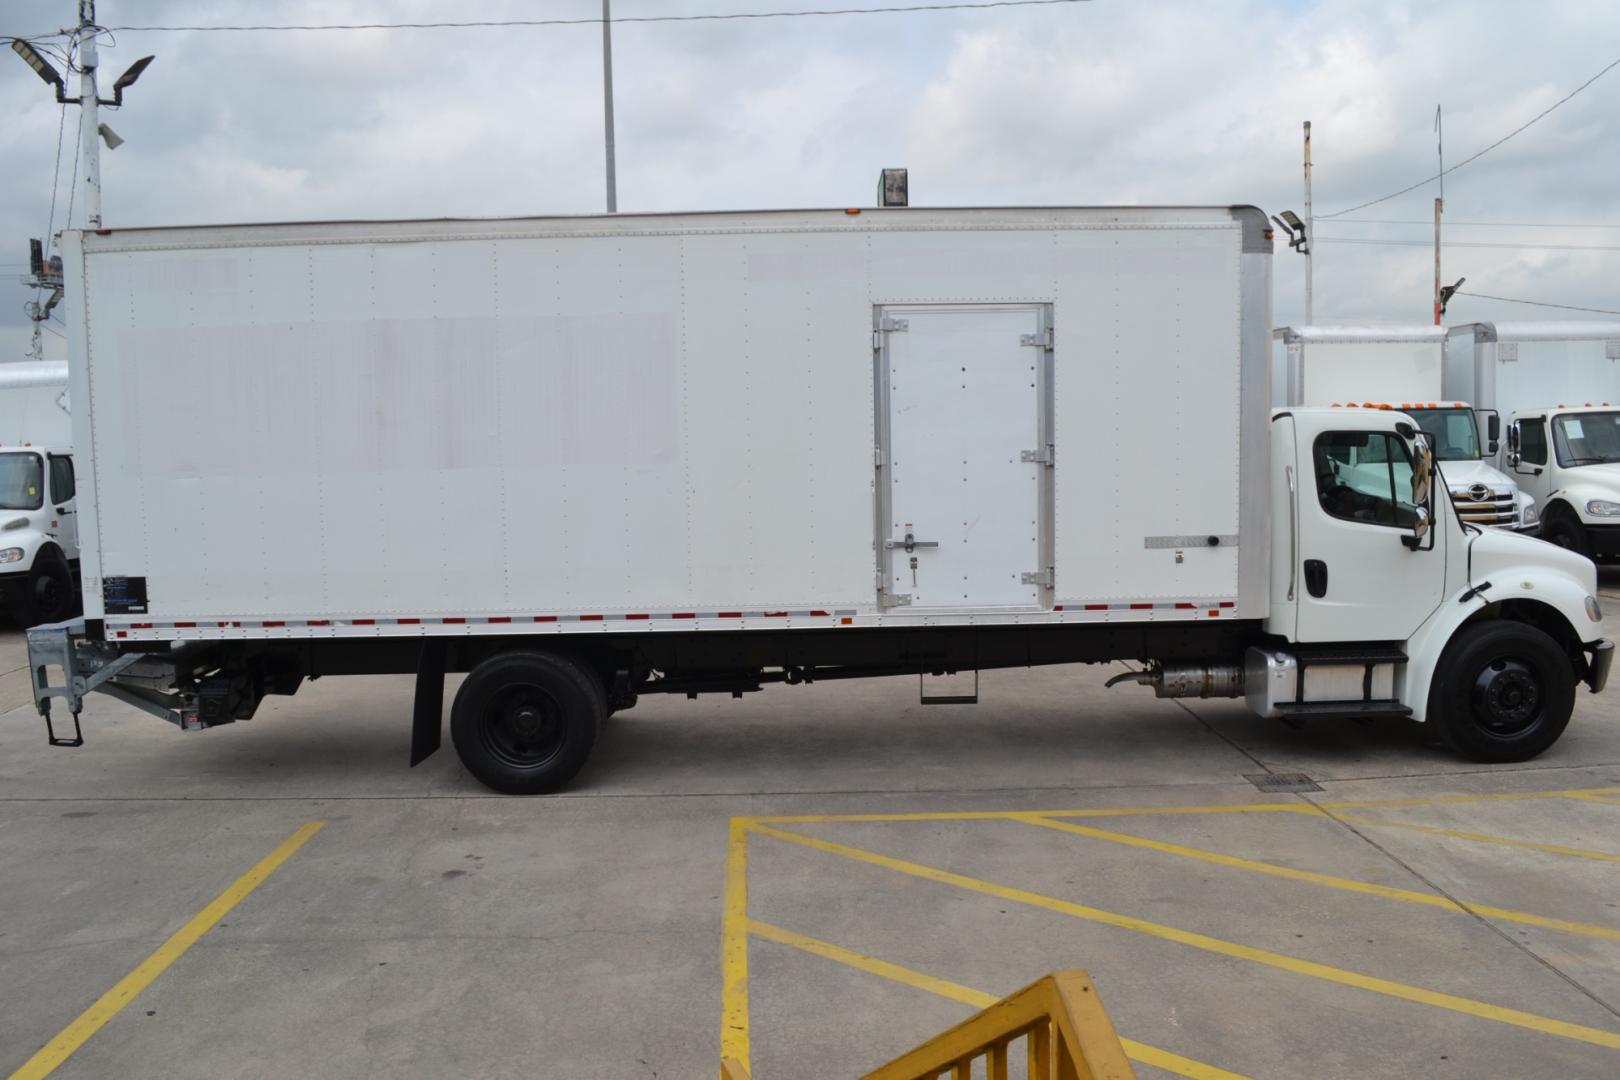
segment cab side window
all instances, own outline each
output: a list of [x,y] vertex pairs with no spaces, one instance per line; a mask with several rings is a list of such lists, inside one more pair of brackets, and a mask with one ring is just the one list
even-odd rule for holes
[[71,458],[63,456],[50,456],[50,480],[51,496],[54,502],[59,504],[73,498],[76,492],[75,475]]
[[1545,465],[1548,461],[1545,419],[1538,418],[1519,421],[1521,461],[1526,464],[1535,465]]
[[1412,489],[1413,467],[1405,443],[1391,432],[1329,432],[1317,437],[1312,454],[1319,501],[1325,512],[1338,519],[1390,527],[1411,528],[1416,515]]

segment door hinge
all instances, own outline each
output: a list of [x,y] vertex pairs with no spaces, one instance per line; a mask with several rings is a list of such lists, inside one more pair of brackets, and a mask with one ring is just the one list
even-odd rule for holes
[[1050,350],[1055,348],[1055,328],[1048,326],[1038,333],[1020,335],[1020,345],[1040,348]]
[[882,316],[873,332],[873,350],[881,349],[883,345],[883,334],[905,332],[910,328],[908,320]]
[[1024,463],[1039,463],[1051,468],[1055,463],[1055,446],[1049,442],[1042,450],[1029,450],[1021,451],[1020,461]]
[[1028,572],[1023,573],[1020,578],[1021,584],[1036,585],[1046,588],[1054,587],[1054,571],[1050,567],[1042,571]]
[[879,595],[879,608],[888,608],[911,605],[912,599],[911,594],[892,594],[884,592]]
[[879,469],[883,468],[886,463],[883,449],[879,447],[874,447],[874,467]]

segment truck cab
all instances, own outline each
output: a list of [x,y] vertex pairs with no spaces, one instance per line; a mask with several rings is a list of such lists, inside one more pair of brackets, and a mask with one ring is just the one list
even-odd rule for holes
[[1620,408],[1604,403],[1523,410],[1512,415],[1504,456],[1504,466],[1536,500],[1541,512],[1541,534],[1544,539],[1597,560],[1611,560],[1620,555]]
[[76,483],[72,457],[69,451],[25,446],[0,446],[0,604],[23,627],[70,618],[78,604],[79,543],[76,510]]

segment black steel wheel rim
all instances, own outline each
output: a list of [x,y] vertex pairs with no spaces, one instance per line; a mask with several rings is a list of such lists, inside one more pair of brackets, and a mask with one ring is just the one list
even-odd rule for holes
[[1533,665],[1518,657],[1499,657],[1485,664],[1477,675],[1472,688],[1473,711],[1478,727],[1488,736],[1505,739],[1519,738],[1536,728],[1542,721],[1545,712],[1546,688],[1543,679]]
[[511,684],[492,696],[485,708],[479,730],[480,741],[490,755],[509,767],[520,769],[534,769],[546,765],[561,753],[565,739],[565,727],[562,708],[553,696],[541,687],[531,684]]

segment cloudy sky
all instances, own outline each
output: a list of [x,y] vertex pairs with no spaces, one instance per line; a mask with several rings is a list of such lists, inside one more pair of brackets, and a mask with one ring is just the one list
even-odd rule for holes
[[[976,11],[620,25],[614,35],[620,211],[869,205],[880,166],[909,166],[914,205],[1255,203],[1270,212],[1301,207],[1300,121],[1313,120],[1318,243],[1315,280],[1317,321],[1426,321],[1430,311],[1433,184],[1330,222],[1321,218],[1435,174],[1434,108],[1444,106],[1447,161],[1457,162],[1520,126],[1620,56],[1620,5],[1604,0],[1527,4],[1513,0],[1221,0],[1093,0],[1083,3]],[[120,110],[102,113],[127,143],[103,158],[105,220],[112,225],[595,212],[604,208],[599,26],[533,28],[206,33],[121,30],[102,52],[103,86],[141,55],[158,56]],[[1512,140],[1446,178],[1446,279],[1495,295],[1620,310],[1620,68]],[[0,55],[0,283],[14,299],[0,304],[0,360],[20,358],[29,340],[20,284],[29,237],[45,234],[57,178],[55,226],[65,224],[79,110],[68,107],[60,173],[54,167],[62,109],[19,59]],[[100,0],[97,17],[105,27],[570,18],[600,15],[598,0],[241,0]],[[613,0],[614,16],[888,6],[898,0]],[[9,0],[0,10],[0,34],[31,36],[74,22],[72,0]],[[1303,260],[1278,246],[1275,313],[1278,324],[1303,321]],[[1583,316],[1460,296],[1447,320]],[[47,334],[47,355],[61,355],[62,339]]]

